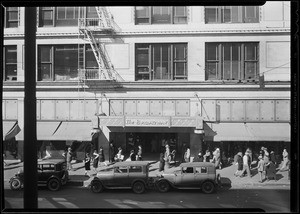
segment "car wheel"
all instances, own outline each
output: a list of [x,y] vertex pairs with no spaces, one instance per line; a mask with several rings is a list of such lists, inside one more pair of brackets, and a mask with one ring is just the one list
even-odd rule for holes
[[202,185],[202,191],[207,194],[209,194],[213,192],[215,188],[214,184],[210,181],[205,181]]
[[50,179],[48,182],[47,186],[49,190],[53,191],[57,191],[59,190],[61,185],[58,179]]
[[145,192],[145,186],[143,182],[139,181],[138,181],[134,183],[132,188],[134,193],[140,194],[144,192]]
[[13,190],[19,190],[21,187],[21,183],[20,179],[16,178],[15,178],[11,180],[10,184],[10,188]]
[[91,191],[94,193],[99,193],[103,191],[103,184],[102,186],[101,182],[92,182],[91,187]]
[[170,184],[165,180],[162,180],[157,183],[157,188],[159,192],[163,193],[168,192],[170,188]]

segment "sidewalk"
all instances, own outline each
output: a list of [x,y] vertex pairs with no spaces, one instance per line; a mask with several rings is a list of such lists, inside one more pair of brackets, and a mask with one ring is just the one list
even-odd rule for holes
[[[259,176],[256,170],[252,170],[252,178],[244,177],[241,178],[233,175],[236,170],[236,165],[232,165],[221,169],[217,169],[217,173],[221,174],[221,181],[223,186],[228,188],[235,189],[248,188],[252,188],[277,187],[290,189],[290,181],[288,178],[288,171],[280,172],[279,171],[276,173],[277,181],[273,180],[266,180],[262,183],[259,183]],[[72,186],[83,186],[85,181],[87,182],[91,178],[85,175],[84,162],[79,163],[73,163],[73,170],[69,170],[69,176],[70,180],[67,185]],[[21,169],[23,168],[23,163],[18,160],[6,160],[6,163],[8,163],[8,166],[4,166],[4,181],[8,182],[11,177]],[[145,161],[150,161],[149,176],[155,176],[161,174],[158,170],[159,162],[150,158],[149,159],[145,158]],[[93,170],[93,168],[91,165],[91,176],[96,174]],[[106,166],[99,166],[98,170],[104,169]],[[171,171],[175,170],[175,166],[169,169]]]

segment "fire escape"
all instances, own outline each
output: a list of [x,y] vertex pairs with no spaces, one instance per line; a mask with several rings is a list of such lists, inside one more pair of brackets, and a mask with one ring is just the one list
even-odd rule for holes
[[106,51],[105,46],[103,39],[112,37],[116,32],[116,27],[115,29],[113,18],[109,12],[106,7],[95,7],[97,14],[98,18],[86,18],[86,11],[83,11],[79,16],[79,36],[90,44],[91,47],[98,65],[98,69],[86,69],[85,64],[84,58],[85,52],[83,46],[79,47],[78,58],[79,78],[84,81],[89,80],[104,80],[119,81],[123,81],[123,79],[114,68]]

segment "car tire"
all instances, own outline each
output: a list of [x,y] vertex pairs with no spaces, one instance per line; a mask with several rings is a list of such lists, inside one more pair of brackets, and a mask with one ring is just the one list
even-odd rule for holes
[[210,194],[214,192],[215,188],[214,184],[210,181],[207,181],[203,182],[203,183],[201,187],[203,193],[204,192],[206,194]]
[[162,181],[158,181],[157,185],[155,186],[157,186],[157,190],[162,193],[168,192],[170,188],[170,184],[165,180],[160,180]]
[[21,183],[20,179],[16,178],[13,178],[10,183],[10,186],[11,190],[19,190],[21,187]]
[[132,187],[133,192],[139,194],[144,193],[145,191],[145,184],[143,183],[144,182],[138,181],[134,183]]
[[101,182],[97,181],[96,182],[92,182],[91,187],[91,191],[94,193],[99,193],[103,191],[103,186]]
[[58,179],[53,178],[49,180],[47,186],[49,190],[54,191],[58,191],[60,189],[61,185]]

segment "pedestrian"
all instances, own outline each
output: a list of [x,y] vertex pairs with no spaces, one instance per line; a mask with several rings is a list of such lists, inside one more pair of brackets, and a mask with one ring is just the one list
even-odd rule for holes
[[106,166],[107,166],[106,162],[105,161],[104,151],[102,146],[101,145],[99,152],[99,159],[100,165],[101,167],[102,163]]
[[170,149],[169,144],[166,144],[165,147],[165,160],[169,157],[170,153]]
[[168,170],[170,167],[171,155],[169,154],[165,159],[164,171]]
[[52,154],[50,150],[48,149],[46,149],[46,153],[45,157],[42,158],[42,160],[50,159],[52,156]]
[[167,141],[163,138],[161,142],[161,152],[163,153],[165,149],[166,142]]
[[122,162],[124,158],[123,152],[121,147],[119,147],[118,150],[118,152],[115,156],[115,161],[118,162]]
[[184,157],[185,162],[190,162],[190,149],[191,148],[187,147],[185,152]]
[[243,169],[241,173],[240,177],[243,177],[245,172],[246,172],[248,177],[250,178],[251,176],[250,168],[249,166],[249,162],[250,158],[248,152],[246,151],[243,157]]
[[265,172],[265,166],[264,161],[262,156],[260,155],[258,158],[259,162],[258,160],[258,164],[256,168],[258,170],[259,178],[260,178],[259,182],[262,183],[263,181],[263,175]]
[[97,173],[97,171],[99,160],[99,153],[98,155],[97,150],[94,150],[93,155],[93,167],[95,172]]
[[273,150],[271,150],[270,155],[270,160],[276,167],[276,159],[275,154]]
[[217,147],[213,153],[213,157],[212,162],[214,163],[215,167],[216,168],[220,168],[220,152],[219,147],[218,149]]
[[172,150],[172,152],[170,154],[170,164],[173,164],[174,165],[176,161],[175,160],[176,150]]
[[85,176],[91,176],[89,174],[91,162],[91,157],[90,159],[89,153],[86,153],[85,159],[84,160],[85,172]]
[[211,154],[209,150],[207,149],[203,157],[204,158],[204,162],[210,162],[210,158]]
[[283,158],[282,165],[279,171],[284,171],[288,169],[289,160],[288,155],[289,155],[286,148],[285,147],[282,154]]
[[67,170],[73,170],[72,163],[71,163],[73,155],[71,147],[68,147],[67,151],[64,155],[65,159],[66,157],[67,166]]
[[163,171],[164,169],[165,163],[164,154],[162,153],[160,153],[159,168],[159,172]]
[[186,143],[183,143],[181,150],[181,163],[185,162],[184,157],[184,156],[186,149]]
[[236,176],[240,176],[242,172],[243,168],[243,161],[242,152],[239,152],[237,153],[235,158],[236,158],[235,164],[237,165],[237,169],[235,173],[233,174]]
[[136,161],[136,155],[133,149],[130,151],[130,153],[128,159],[125,160],[127,161]]
[[142,161],[142,147],[140,144],[138,147],[138,151],[136,156],[136,160],[138,161]]
[[109,161],[110,163],[114,163],[115,161],[114,157],[115,159],[115,148],[113,142],[113,141],[110,142],[109,151]]
[[201,152],[199,152],[196,158],[193,159],[193,162],[203,162],[203,157]]

